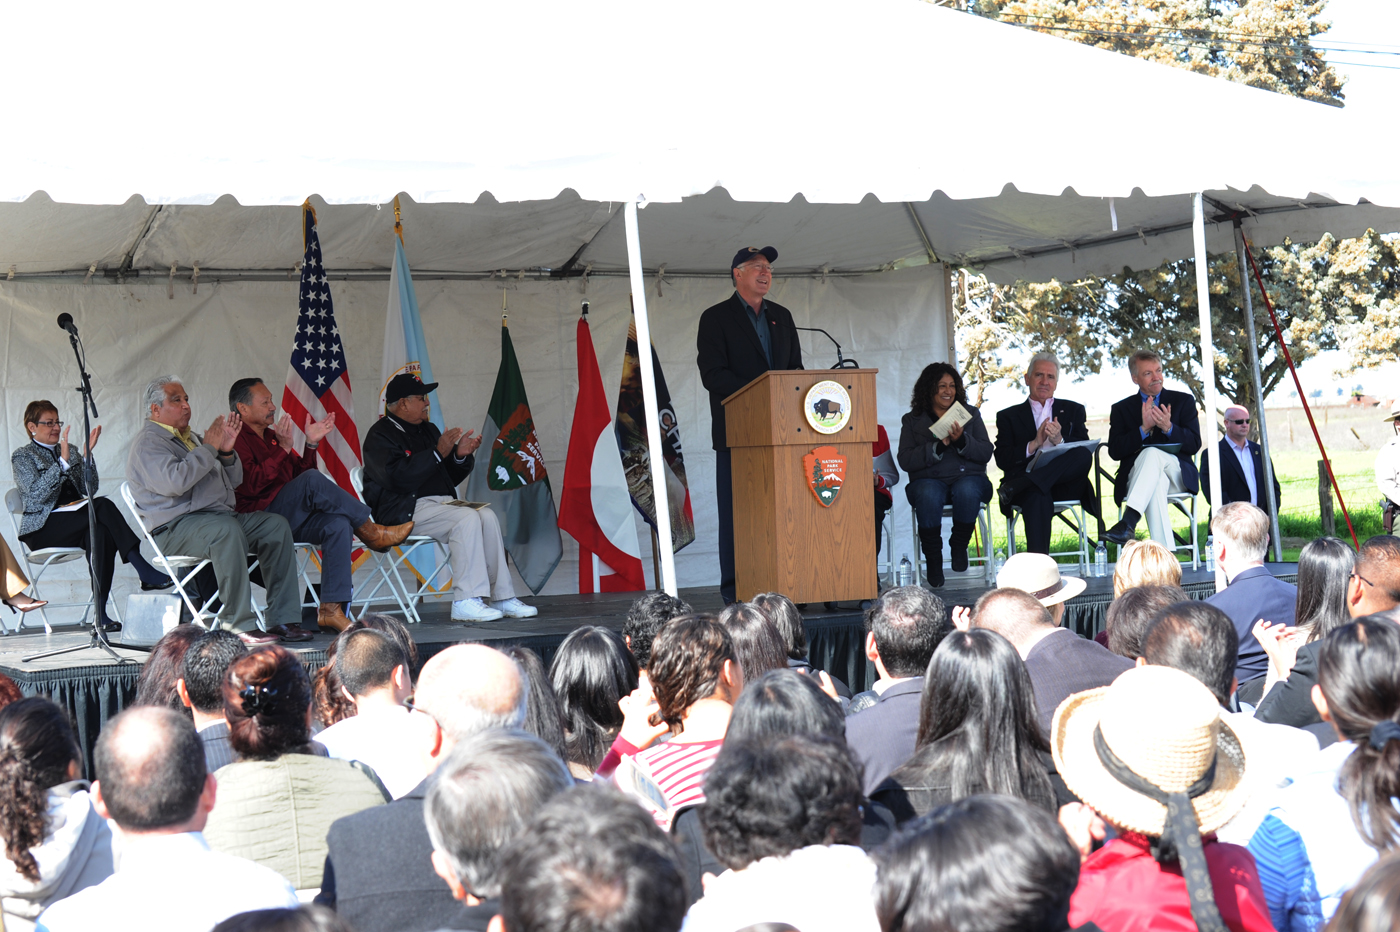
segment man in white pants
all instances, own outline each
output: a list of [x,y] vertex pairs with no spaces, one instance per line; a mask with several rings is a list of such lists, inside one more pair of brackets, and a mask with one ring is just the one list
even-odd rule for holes
[[539,610],[516,599],[498,519],[488,506],[479,509],[453,504],[457,487],[470,474],[481,439],[470,430],[452,428],[442,434],[429,420],[428,396],[438,383],[423,383],[416,374],[402,373],[392,379],[386,389],[386,415],[369,429],[363,442],[365,499],[375,516],[400,515],[414,522],[415,533],[432,537],[448,546],[452,574],[453,602],[451,618],[461,621],[491,621],[504,617],[533,617]]
[[1121,546],[1136,536],[1137,521],[1146,516],[1150,537],[1170,548],[1174,547],[1167,497],[1170,492],[1198,492],[1199,475],[1193,458],[1202,445],[1195,399],[1190,394],[1165,389],[1161,357],[1153,351],[1139,350],[1129,358],[1130,376],[1140,391],[1112,405],[1108,441],[1109,454],[1121,464],[1114,481],[1114,502],[1123,506],[1123,518],[1105,533],[1105,538]]

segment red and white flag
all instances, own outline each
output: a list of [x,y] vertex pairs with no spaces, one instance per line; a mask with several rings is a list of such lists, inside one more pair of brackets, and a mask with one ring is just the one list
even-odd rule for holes
[[350,470],[361,465],[360,442],[355,421],[350,380],[344,351],[334,314],[330,291],[321,256],[314,209],[308,203],[303,203],[303,225],[305,250],[300,282],[297,329],[281,405],[293,422],[294,448],[304,451],[305,437],[303,430],[308,413],[318,421],[330,413],[335,413],[335,428],[317,447],[319,465],[340,487],[353,496],[355,492],[350,479]]
[[579,391],[566,462],[558,525],[579,542],[579,592],[593,592],[593,555],[599,558],[599,589],[610,592],[638,591],[646,588],[631,498],[586,317],[581,317],[577,326],[577,350]]

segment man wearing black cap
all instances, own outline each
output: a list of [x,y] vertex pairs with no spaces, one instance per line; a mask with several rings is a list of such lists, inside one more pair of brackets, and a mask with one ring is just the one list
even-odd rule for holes
[[377,523],[396,526],[413,520],[415,532],[433,537],[448,548],[453,588],[452,619],[460,621],[491,621],[504,617],[533,617],[538,611],[515,597],[498,520],[488,506],[477,509],[454,504],[456,487],[470,475],[481,439],[472,431],[454,427],[443,433],[429,421],[428,395],[438,383],[423,383],[416,373],[400,373],[389,382],[385,392],[386,415],[371,427],[364,438],[364,495]]
[[712,420],[712,444],[716,454],[716,494],[719,518],[719,553],[722,597],[727,605],[736,600],[733,535],[732,477],[723,401],[767,370],[802,369],[801,350],[793,318],[788,309],[764,298],[772,284],[771,264],[779,257],[775,248],[750,246],[739,250],[732,260],[731,271],[736,291],[730,298],[703,311],[697,334],[697,361],[704,387],[709,391]]

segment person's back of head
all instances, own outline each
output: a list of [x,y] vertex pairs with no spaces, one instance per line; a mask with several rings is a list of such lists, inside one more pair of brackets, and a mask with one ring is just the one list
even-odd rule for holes
[[1358,617],[1392,609],[1400,605],[1400,538],[1389,535],[1378,535],[1363,542],[1358,552],[1354,571],[1361,598],[1350,606],[1351,614]]
[[534,736],[519,732],[492,730],[469,737],[457,746],[435,772],[424,802],[424,816],[433,847],[433,865],[459,899],[468,894],[482,900],[500,895],[499,861],[502,849],[522,832],[530,819],[548,800],[570,788],[574,782],[562,762],[546,744]]
[[96,779],[94,792],[99,802],[99,811],[128,833],[197,830],[202,826],[189,826],[198,813],[207,775],[202,745],[190,719],[161,706],[131,707],[106,723],[98,738],[94,756]]
[[933,655],[921,697],[919,728],[916,741],[921,757],[936,757],[936,766],[956,797],[985,792],[1017,796],[1053,806],[1053,790],[1037,752],[1049,750],[1039,730],[1034,690],[1022,660],[1009,641],[992,630],[978,629],[951,634]]
[[556,755],[560,760],[567,760],[567,748],[562,710],[552,688],[541,658],[534,650],[518,645],[505,648],[503,652],[517,663],[525,678],[526,688],[526,711],[521,730],[542,740]]
[[348,922],[337,915],[334,910],[315,904],[305,904],[295,909],[285,908],[253,910],[237,914],[223,921],[213,928],[210,932],[355,932]]
[[1166,586],[1148,585],[1129,589],[1110,603],[1106,613],[1106,627],[1108,635],[1108,648],[1113,652],[1129,659],[1135,660],[1143,655],[1143,645],[1148,629],[1161,610],[1176,603],[1188,600],[1188,594],[1178,586]]
[[1068,927],[1069,902],[1079,879],[1080,855],[1053,816],[1018,799],[982,794],[945,805],[910,823],[873,855],[877,865],[876,910],[883,932],[920,932],[937,929],[976,930],[983,932],[1058,932]]
[[1225,557],[1233,565],[1253,563],[1262,561],[1267,551],[1269,539],[1269,519],[1267,513],[1250,503],[1241,501],[1228,503],[1216,511],[1211,520],[1210,528],[1218,543],[1226,546]]
[[166,707],[184,713],[184,706],[179,694],[177,684],[182,674],[184,657],[191,644],[205,633],[200,626],[187,623],[177,625],[161,637],[153,647],[139,675],[136,694],[132,705],[149,705]]
[[343,689],[357,699],[370,693],[394,688],[397,680],[406,688],[410,686],[408,661],[401,648],[393,638],[378,631],[366,628],[338,637],[339,644],[334,661],[337,676]]
[[682,600],[663,592],[651,592],[634,601],[624,620],[623,636],[640,669],[647,670],[650,664],[653,642],[658,632],[672,619],[693,613],[691,606]]
[[1128,542],[1119,554],[1113,577],[1113,585],[1115,598],[1133,588],[1150,585],[1159,586],[1180,586],[1182,577],[1181,565],[1175,554],[1164,545],[1150,539]]
[[791,599],[780,593],[768,592],[755,595],[749,603],[757,607],[767,615],[777,628],[787,647],[787,656],[794,660],[806,660],[808,655],[808,642],[803,617]]
[[18,686],[10,677],[0,673],[0,709],[2,709],[10,704],[24,697]]
[[729,631],[746,682],[757,679],[768,670],[787,669],[787,645],[777,627],[762,610],[748,603],[736,602],[725,607],[718,617],[719,622]]
[[279,645],[267,645],[256,648],[233,662],[227,670],[223,686],[223,709],[229,728],[230,747],[244,760],[273,760],[285,753],[303,750],[311,740],[307,714],[312,699],[309,679],[298,657]]
[[223,683],[228,667],[235,661],[247,653],[247,647],[235,633],[221,629],[214,629],[199,636],[186,651],[180,667],[186,695],[193,709],[202,713],[214,715],[221,714],[223,705]]
[[1339,774],[1338,789],[1349,804],[1355,825],[1365,841],[1381,852],[1400,846],[1400,816],[1395,799],[1400,798],[1400,625],[1385,619],[1362,618],[1337,629],[1323,639],[1318,656],[1318,683],[1322,700],[1318,711],[1333,725],[1341,738],[1355,743],[1355,750],[1348,756]]
[[863,805],[861,770],[845,741],[822,735],[800,734],[773,740],[727,741],[705,778],[706,801],[699,814],[706,847],[725,865],[737,871],[765,857],[781,857],[811,845],[859,844]]
[[614,789],[596,784],[572,788],[549,801],[526,829],[504,852],[499,873],[502,887],[500,925],[505,932],[675,932],[680,929],[687,907],[684,874],[677,849],[646,810]]
[[773,739],[795,734],[817,734],[843,740],[845,736],[845,720],[839,705],[823,692],[812,677],[787,669],[769,671],[754,682],[747,682],[743,692],[735,703],[726,734],[726,741]]
[[32,697],[18,700],[0,709],[0,837],[5,853],[21,877],[36,883],[40,880],[39,867],[30,849],[41,844],[49,832],[48,789],[76,778],[81,753],[67,715],[60,707],[46,698]]
[[619,700],[637,688],[639,683],[639,667],[634,657],[618,634],[604,627],[586,626],[571,631],[557,650],[550,665],[549,682],[560,703],[566,735],[567,760],[595,771],[624,722]]
[[1308,641],[1320,640],[1332,631],[1351,620],[1347,607],[1347,590],[1356,562],[1357,553],[1347,544],[1336,537],[1323,537],[1311,541],[1302,548],[1298,560],[1297,587],[1298,592],[1295,614],[1295,626],[1307,632]]
[[1392,852],[1380,858],[1345,895],[1327,928],[1328,932],[1393,932],[1400,927],[1400,852]]
[[1049,611],[1031,594],[1018,589],[1008,588],[999,588],[986,593],[977,600],[972,613],[972,622],[975,627],[994,631],[1009,641],[1019,652],[1022,645],[1043,634],[1048,629],[1057,627]]
[[354,618],[341,633],[345,634],[368,628],[389,636],[396,642],[403,651],[411,671],[417,668],[419,659],[417,646],[404,622],[393,616],[381,613],[371,613],[365,612]]
[[873,605],[866,615],[866,629],[872,634],[879,657],[889,675],[898,678],[922,676],[939,644],[953,629],[945,605],[939,597],[918,586],[906,586],[888,590]]
[[1238,635],[1230,618],[1220,609],[1203,601],[1182,600],[1159,610],[1151,621],[1143,641],[1142,658],[1149,665],[1170,667],[1189,674],[1205,685],[1222,705],[1227,705],[1233,688],[1238,649]]
[[425,663],[419,677],[414,705],[430,714],[451,740],[458,741],[489,728],[517,729],[523,725],[527,710],[527,689],[523,673],[515,661],[498,650],[478,644],[457,644],[436,654]]
[[691,615],[674,619],[663,628],[654,641],[648,675],[659,709],[659,717],[678,733],[690,707],[701,700],[715,697],[732,703],[742,687],[742,671],[728,630],[710,615]]

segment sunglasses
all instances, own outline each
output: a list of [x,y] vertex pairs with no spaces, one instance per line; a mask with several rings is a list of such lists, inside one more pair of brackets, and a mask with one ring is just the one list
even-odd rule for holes
[[1251,418],[1245,418],[1243,419],[1227,419],[1227,423],[1234,424],[1248,424],[1251,422]]

